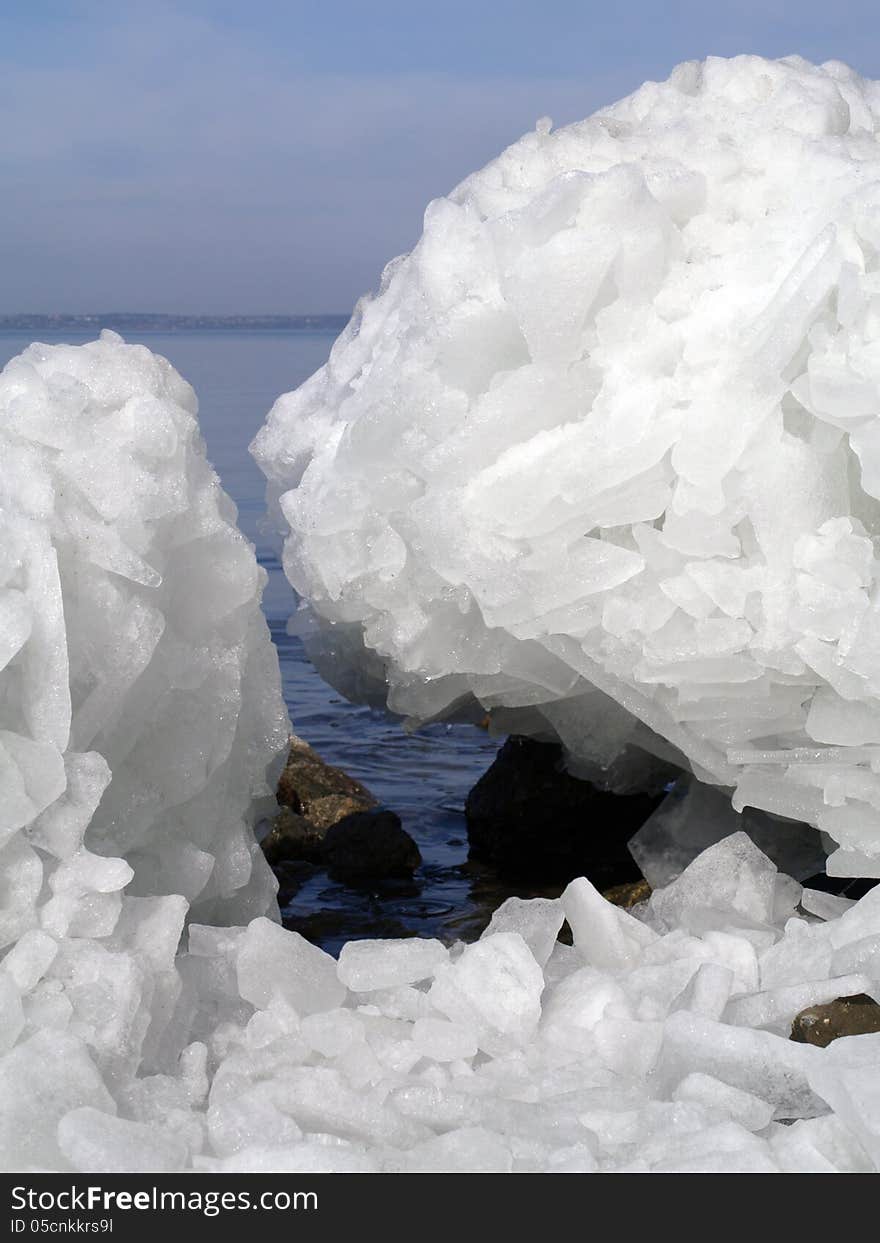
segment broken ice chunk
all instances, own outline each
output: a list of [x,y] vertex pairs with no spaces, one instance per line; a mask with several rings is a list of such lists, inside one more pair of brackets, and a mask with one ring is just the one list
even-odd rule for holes
[[768,925],[773,923],[777,870],[769,859],[756,847],[745,833],[737,832],[708,848],[670,885],[653,893],[650,902],[651,911],[668,928],[680,926],[697,933],[713,929],[722,929],[727,925]]
[[120,1174],[161,1173],[165,1174],[181,1170],[189,1155],[186,1144],[169,1131],[114,1116],[87,1106],[72,1110],[61,1119],[58,1125],[58,1142],[61,1150],[74,1170],[85,1173]]
[[339,956],[338,971],[339,980],[348,988],[359,993],[411,984],[431,977],[436,967],[448,959],[448,951],[439,941],[431,939],[408,938],[401,940],[379,940],[349,941],[343,946]]
[[557,900],[545,898],[523,899],[514,896],[505,900],[493,914],[488,927],[482,935],[484,938],[503,931],[518,932],[526,942],[539,965],[543,968],[549,958],[555,944],[559,930],[565,917],[561,903]]
[[571,882],[562,895],[562,907],[572,931],[575,947],[587,962],[597,967],[610,969],[631,967],[637,962],[644,947],[656,939],[656,933],[621,908],[606,901],[586,878],[582,877]]
[[522,1044],[533,1035],[541,1014],[541,996],[544,986],[543,974],[520,933],[500,932],[467,947],[456,961],[443,964],[438,968],[429,995],[433,1006],[452,1021],[477,1032],[481,1043],[486,1036],[500,1035]]
[[276,992],[301,1015],[337,1008],[346,997],[346,986],[338,980],[335,960],[328,954],[312,945],[296,932],[286,930],[268,919],[260,917],[250,923],[239,945],[237,953],[237,976],[242,997],[260,1010],[267,1008]]

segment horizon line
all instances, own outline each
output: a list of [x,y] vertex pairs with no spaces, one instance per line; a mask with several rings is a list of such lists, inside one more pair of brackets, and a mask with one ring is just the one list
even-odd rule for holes
[[11,312],[0,315],[0,327],[65,326],[76,324],[92,327],[110,325],[107,321],[126,322],[136,321],[174,322],[180,324],[188,322],[238,323],[245,322],[283,325],[348,322],[352,312],[231,312],[223,313],[201,312],[190,313],[157,311],[129,311],[115,310],[95,312]]

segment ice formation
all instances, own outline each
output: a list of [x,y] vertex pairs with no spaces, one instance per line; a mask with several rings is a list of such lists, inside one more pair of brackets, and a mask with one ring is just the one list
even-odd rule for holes
[[880,599],[875,544],[880,524],[880,87],[840,64],[742,57],[686,63],[583,122],[553,132],[547,120],[426,211],[424,233],[413,253],[388,265],[378,297],[364,299],[321,372],[276,405],[254,446],[288,526],[285,570],[318,621],[322,665],[349,694],[385,692],[392,709],[419,721],[463,711],[476,701],[492,711],[500,729],[559,737],[575,772],[622,785],[637,778],[646,753],[668,759],[733,792],[733,802],[809,822],[837,842],[828,870],[841,875],[880,875]]
[[[235,510],[204,456],[193,391],[166,361],[109,333],[82,347],[33,345],[0,375],[0,898],[0,1167],[62,1162],[55,1135],[60,1115],[74,1108],[116,1112],[135,1075],[174,1068],[206,1012],[199,972],[174,965],[184,922],[237,923],[275,912],[275,882],[253,837],[253,818],[272,789],[265,774],[289,736],[276,655],[258,604],[265,574],[235,523]],[[78,1131],[71,1141],[78,1152],[89,1147]]]
[[[262,575],[200,445],[193,392],[165,361],[110,334],[86,347],[33,347],[0,374],[0,1169],[14,1171],[880,1171],[880,1033],[839,1039],[823,1049],[787,1039],[799,1009],[862,993],[880,1000],[880,887],[856,903],[804,888],[735,831],[678,869],[701,836],[686,814],[666,808],[640,839],[647,865],[667,870],[649,902],[626,913],[580,878],[557,900],[505,901],[474,946],[426,940],[350,942],[335,959],[278,924],[272,881],[251,834],[288,733],[276,661],[259,608]],[[282,483],[313,455],[301,488],[283,502],[295,528],[287,565],[342,636],[335,651],[353,653],[360,629],[387,666],[395,705],[424,716],[466,696],[541,713],[585,764],[609,763],[623,746],[676,747],[704,774],[760,719],[791,760],[774,789],[814,791],[797,773],[827,778],[830,803],[871,802],[871,739],[837,738],[823,766],[805,767],[796,746],[805,700],[853,692],[845,722],[869,720],[868,637],[802,638],[832,598],[864,630],[874,563],[849,554],[870,540],[870,478],[854,470],[845,486],[858,516],[828,514],[803,479],[850,451],[870,463],[870,416],[815,415],[811,374],[784,409],[768,403],[760,430],[782,475],[772,487],[755,437],[716,484],[721,510],[685,508],[713,490],[676,460],[682,436],[627,487],[619,473],[680,418],[631,378],[633,439],[624,452],[612,405],[593,402],[607,444],[573,417],[591,366],[548,357],[563,338],[550,301],[525,296],[554,257],[573,276],[566,306],[581,296],[576,229],[560,230],[571,194],[608,196],[598,303],[573,312],[579,333],[612,333],[613,377],[676,357],[649,328],[687,233],[686,206],[714,205],[702,228],[710,250],[722,196],[730,195],[727,226],[744,244],[692,264],[702,315],[683,358],[719,370],[710,348],[746,283],[712,301],[710,272],[756,265],[746,217],[758,231],[768,171],[759,161],[738,178],[737,153],[759,153],[768,108],[792,113],[773,140],[824,207],[853,173],[841,154],[869,139],[799,134],[844,116],[832,89],[847,97],[856,127],[872,91],[842,70],[748,61],[679,70],[673,81],[552,140],[543,129],[435,212],[426,240],[305,394],[297,448],[283,402],[262,441]],[[680,683],[647,677],[696,617],[676,603],[663,649],[641,632],[687,565],[749,575],[745,624],[760,623],[764,646],[689,657]],[[645,128],[656,148],[651,196],[630,170],[594,169],[551,188],[536,216],[527,161],[627,142],[626,115],[675,106],[686,136],[720,111],[730,96],[731,139],[689,143],[703,181],[661,155],[675,128]],[[835,301],[820,300],[810,277],[789,297],[783,328],[825,343],[830,313],[870,317],[869,281],[854,258]],[[610,481],[589,512],[616,519],[576,545],[579,471],[594,458]],[[449,309],[430,338],[394,318],[445,292]],[[461,284],[490,270],[506,274],[506,296],[465,298]],[[364,373],[347,398],[358,421],[321,400],[345,370]],[[627,609],[645,646],[638,678],[622,670]],[[517,201],[527,205],[504,226],[480,221],[476,200]],[[490,508],[518,460],[532,465],[504,508]],[[664,526],[628,507],[652,491],[667,504]],[[441,240],[469,220],[474,242],[466,262]],[[566,439],[571,476],[536,469]],[[628,210],[642,250],[621,250],[613,239]],[[478,246],[493,228],[504,267],[488,268]],[[738,426],[716,436],[712,460],[731,453]],[[602,604],[575,598],[581,582],[603,582]],[[582,668],[593,617],[607,638]],[[778,519],[783,563],[761,558]],[[804,654],[829,649],[820,687]],[[631,578],[611,584],[626,555],[644,563]],[[469,366],[476,414],[467,421],[462,375]],[[503,343],[508,375],[485,387]],[[627,337],[620,300],[645,330]],[[809,141],[817,171],[794,162]],[[829,589],[802,599],[802,578]],[[491,526],[528,522],[529,537]],[[750,660],[764,672],[736,682]],[[797,243],[795,208],[782,217]],[[688,537],[706,554],[681,552]]]

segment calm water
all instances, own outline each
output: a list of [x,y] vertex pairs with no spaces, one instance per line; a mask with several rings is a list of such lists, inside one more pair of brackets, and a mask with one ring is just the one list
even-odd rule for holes
[[[240,526],[257,547],[258,558],[270,575],[263,605],[279,655],[285,697],[294,726],[324,757],[366,784],[380,801],[395,811],[419,844],[424,863],[412,884],[394,883],[372,891],[356,891],[333,883],[322,873],[292,877],[285,904],[285,921],[333,951],[352,937],[406,935],[473,936],[486,920],[485,910],[505,896],[480,869],[465,863],[467,850],[463,806],[466,793],[493,759],[498,745],[474,727],[433,725],[411,736],[382,714],[348,704],[320,679],[304,655],[299,641],[286,635],[286,623],[295,603],[279,563],[278,550],[259,529],[264,510],[264,480],[246,449],[278,394],[296,387],[325,361],[334,335],[321,332],[274,333],[221,331],[130,334],[130,338],[165,356],[194,387],[200,401],[200,421],[210,457],[226,489],[238,505]],[[29,344],[32,334],[0,332],[0,367]],[[91,338],[40,333],[42,340],[77,343]]]

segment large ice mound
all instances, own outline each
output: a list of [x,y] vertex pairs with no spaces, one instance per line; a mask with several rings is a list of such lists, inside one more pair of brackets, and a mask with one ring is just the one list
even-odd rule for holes
[[112,1095],[139,1074],[177,1066],[207,1001],[174,960],[186,918],[230,924],[274,912],[276,884],[252,835],[255,815],[272,790],[265,773],[289,736],[276,656],[259,604],[265,574],[235,523],[235,510],[204,456],[193,391],[165,360],[108,332],[100,340],[80,347],[32,345],[0,374],[0,956],[0,1167],[51,1163],[58,1115],[77,1104],[116,1110]]
[[254,447],[289,526],[285,570],[321,625],[321,665],[349,694],[371,694],[381,685],[392,708],[419,721],[460,711],[475,701],[494,711],[500,729],[557,736],[566,747],[574,771],[624,785],[650,752],[733,791],[733,802],[808,821],[839,842],[830,872],[880,876],[880,602],[875,544],[880,524],[880,89],[842,64],[742,57],[681,64],[669,78],[556,133],[546,121],[426,211],[424,234],[413,252],[387,266],[379,296],[362,300],[322,371],[276,404]]
[[259,605],[265,574],[236,525],[236,512],[204,455],[193,391],[164,359],[106,332],[100,340],[80,347],[32,345],[0,375],[0,616],[3,625],[0,663],[0,865],[17,900],[0,928],[0,946],[35,926],[60,936],[87,937],[111,932],[119,913],[119,894],[182,894],[206,923],[265,912],[275,899],[272,877],[252,837],[252,800],[272,794],[264,773],[289,736],[275,653]]

